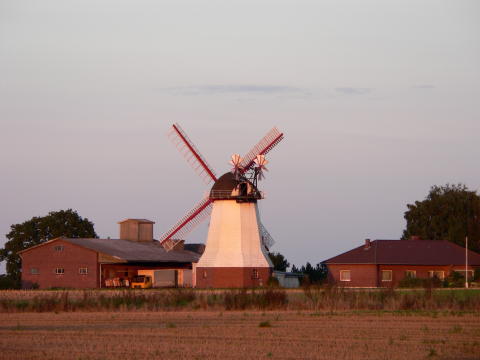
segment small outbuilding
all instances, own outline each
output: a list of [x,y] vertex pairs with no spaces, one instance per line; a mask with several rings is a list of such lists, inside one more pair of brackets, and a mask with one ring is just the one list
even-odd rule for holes
[[[328,267],[328,280],[330,284],[348,287],[393,287],[398,285],[401,280],[407,277],[414,278],[431,278],[435,277],[442,280],[449,276],[454,271],[465,275],[466,252],[464,248],[449,241],[433,240],[425,240],[414,238],[410,240],[374,240],[366,239],[365,244],[322,262]],[[480,254],[468,250],[468,277],[472,278],[474,271],[480,267]]]

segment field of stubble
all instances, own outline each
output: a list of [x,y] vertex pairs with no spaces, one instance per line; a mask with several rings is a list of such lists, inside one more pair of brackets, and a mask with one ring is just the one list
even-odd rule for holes
[[169,359],[254,359],[263,358],[288,359],[480,359],[480,314],[425,314],[369,312],[358,313],[267,312],[216,312],[194,311],[190,312],[110,312],[88,313],[19,313],[1,314],[0,331],[0,359],[7,359]]

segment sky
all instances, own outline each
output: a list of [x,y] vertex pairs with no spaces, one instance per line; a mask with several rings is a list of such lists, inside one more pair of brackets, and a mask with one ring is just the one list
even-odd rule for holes
[[[477,192],[480,187],[478,137],[480,133],[480,2],[475,0],[377,1],[247,1],[121,1],[51,1],[0,1],[0,248],[11,225],[69,207],[94,222],[99,237],[118,237],[118,221],[128,218],[145,218],[155,221],[154,235],[157,239],[209,191],[166,137],[172,123],[179,123],[219,175],[228,171],[231,153],[244,154],[275,125],[285,134],[285,138],[268,156],[270,170],[260,187],[267,195],[259,204],[262,220],[277,243],[272,250],[281,252],[296,266],[310,262],[314,264],[362,244],[365,239],[399,239],[405,226],[404,214],[407,204],[425,198],[431,186],[462,182]],[[188,242],[205,242],[207,221],[187,237]]]

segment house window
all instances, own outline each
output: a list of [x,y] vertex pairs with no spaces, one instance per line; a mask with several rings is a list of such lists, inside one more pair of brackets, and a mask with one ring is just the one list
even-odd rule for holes
[[[467,270],[467,274],[469,279],[472,279],[474,275],[474,271],[472,270]],[[458,269],[457,270],[453,270],[456,272],[460,274],[461,274],[461,276],[465,277],[465,275],[466,271],[463,269],[464,270]]]
[[64,246],[62,245],[56,245],[55,247],[54,245],[54,250],[57,251],[62,251],[64,250]]
[[392,281],[392,270],[382,270],[381,273],[381,280],[384,281]]
[[79,274],[83,275],[87,275],[88,273],[88,268],[86,267],[82,267],[84,268],[79,268]]
[[340,270],[340,281],[351,281],[351,271],[349,270]]
[[252,274],[252,279],[257,279],[259,278],[259,274],[257,269],[253,269]]
[[64,268],[55,268],[55,274],[59,275],[63,275],[64,273]]
[[445,276],[445,272],[443,271],[438,271],[433,270],[429,271],[429,277],[432,278],[436,277],[437,278],[441,280],[444,280]]
[[38,275],[39,273],[39,269],[37,268],[31,268],[30,271],[31,274],[34,275]]
[[410,278],[416,278],[416,271],[414,270],[406,270],[405,273],[405,277]]

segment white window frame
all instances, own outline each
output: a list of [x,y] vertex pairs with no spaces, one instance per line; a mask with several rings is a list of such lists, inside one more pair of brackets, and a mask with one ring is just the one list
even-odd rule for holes
[[[340,281],[346,282],[350,282],[351,280],[351,270],[340,270],[340,278],[339,276]],[[349,279],[345,278],[344,274],[348,274],[348,278]]]
[[82,275],[88,275],[88,267],[83,267],[79,268],[79,274]]
[[40,273],[39,268],[33,267],[31,268],[30,269],[30,274],[33,275],[39,275]]
[[65,269],[60,267],[56,267],[58,268],[55,268],[55,274],[58,275],[64,275],[65,271]]
[[413,278],[413,279],[417,277],[416,272],[416,270],[407,270],[405,271],[405,275],[406,279],[408,277]]
[[[381,270],[381,281],[384,282],[391,282],[393,279],[393,271],[391,270]],[[390,275],[389,279],[384,279],[383,276],[384,273],[389,273]]]
[[64,246],[62,245],[55,245],[54,247],[54,251],[55,251],[59,252],[64,250]]
[[[432,278],[436,277],[440,280],[444,280],[445,278],[445,271],[443,270],[430,270],[429,273],[429,277]],[[442,276],[438,276],[439,272],[441,275]]]

